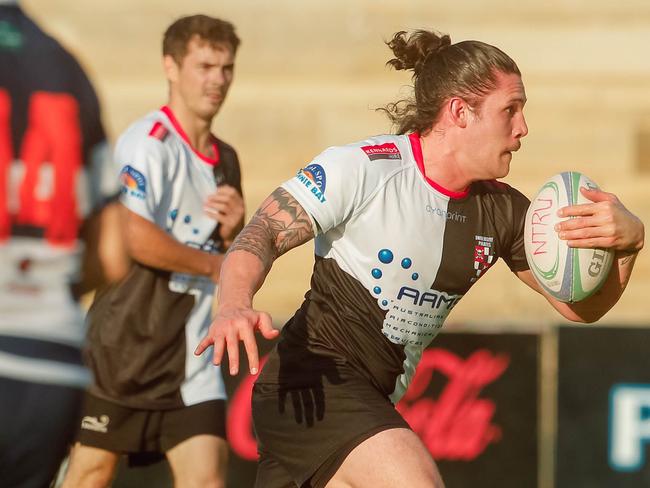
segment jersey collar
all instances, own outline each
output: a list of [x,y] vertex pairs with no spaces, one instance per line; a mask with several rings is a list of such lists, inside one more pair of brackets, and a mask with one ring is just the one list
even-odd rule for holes
[[425,180],[432,188],[446,196],[447,196],[453,199],[461,199],[466,197],[469,193],[469,188],[459,192],[446,189],[428,177],[425,172],[424,162],[422,153],[420,135],[416,132],[415,132],[408,135],[414,157],[418,168]]
[[212,135],[213,140],[212,144],[215,157],[212,158],[199,152],[197,149],[192,146],[187,135],[173,113],[170,107],[164,105],[160,110],[165,114],[176,131],[198,157],[205,162],[214,166],[218,165],[220,161],[218,147],[216,143],[216,139]]

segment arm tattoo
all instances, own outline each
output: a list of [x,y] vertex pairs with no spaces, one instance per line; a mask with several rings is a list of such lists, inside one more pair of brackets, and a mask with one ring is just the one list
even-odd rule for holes
[[621,262],[620,264],[623,265],[625,265],[629,262],[634,258],[636,257],[636,252],[635,254],[631,254],[625,257],[624,258]]
[[289,250],[308,241],[314,236],[311,222],[307,214],[299,203],[284,189],[278,188],[265,200],[250,221],[237,237],[228,251],[245,250],[257,256],[262,262],[265,268],[270,269],[272,263],[275,259]]

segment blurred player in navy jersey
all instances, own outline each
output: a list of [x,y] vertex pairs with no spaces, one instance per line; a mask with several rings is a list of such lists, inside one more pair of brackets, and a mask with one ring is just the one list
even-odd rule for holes
[[49,485],[73,437],[83,389],[90,376],[82,365],[81,346],[85,335],[82,312],[77,302],[79,295],[107,279],[117,279],[126,270],[126,260],[120,256],[117,204],[109,202],[118,192],[116,172],[112,170],[96,95],[88,79],[74,57],[32,22],[15,2],[1,1],[0,6],[0,469],[0,484],[4,487],[43,487]]
[[239,42],[232,23],[202,15],[180,18],[166,30],[163,40],[163,65],[169,85],[169,103],[138,120],[125,131],[116,144],[115,159],[121,168],[121,211],[126,247],[134,263],[126,279],[98,294],[88,314],[89,329],[87,359],[95,377],[84,402],[77,445],[73,449],[64,487],[109,486],[120,454],[127,454],[131,464],[145,464],[163,453],[169,461],[177,487],[224,487],[227,459],[225,436],[225,389],[220,372],[207,357],[196,357],[191,352],[209,326],[212,301],[224,252],[243,225],[244,210],[238,158],[233,148],[211,134],[211,123],[221,107],[233,79],[235,56]]

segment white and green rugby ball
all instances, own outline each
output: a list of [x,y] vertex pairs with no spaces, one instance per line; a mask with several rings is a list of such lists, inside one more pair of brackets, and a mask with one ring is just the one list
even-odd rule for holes
[[562,172],[547,180],[532,201],[525,218],[524,241],[527,260],[531,270],[537,281],[550,295],[563,302],[578,302],[590,296],[598,290],[607,278],[614,258],[614,251],[606,249],[570,248],[558,235],[554,228],[555,224],[564,219],[557,217],[557,212],[560,208],[571,205],[590,203],[580,192],[580,187],[599,188],[592,180],[578,172]]

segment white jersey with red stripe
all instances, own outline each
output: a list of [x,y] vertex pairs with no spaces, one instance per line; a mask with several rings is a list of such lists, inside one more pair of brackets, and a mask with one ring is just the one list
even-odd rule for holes
[[[343,361],[364,374],[395,402],[401,397],[409,383],[422,352],[440,330],[449,313],[471,286],[502,256],[512,270],[528,269],[523,247],[523,220],[528,204],[526,197],[508,185],[494,181],[475,182],[463,192],[448,191],[425,176],[419,135],[380,135],[357,143],[327,149],[283,186],[310,215],[314,227],[316,260],[311,289],[301,309],[283,331],[281,348],[284,355],[279,362],[308,350]],[[273,359],[260,381],[273,380],[274,367],[291,370],[287,365],[275,365]]]
[[[123,281],[98,297],[89,312],[89,360],[96,382],[90,389],[97,395],[134,408],[174,408],[212,399],[225,398],[225,390],[219,370],[212,365],[209,356],[194,356],[193,351],[207,331],[215,285],[208,277],[159,270],[135,262],[132,270]],[[205,214],[204,205],[207,197],[216,191],[220,184],[228,184],[241,191],[238,161],[232,147],[213,137],[213,156],[205,156],[194,149],[171,110],[164,107],[139,120],[127,129],[116,144],[115,160],[121,166],[120,179],[122,186],[120,201],[129,210],[159,227],[184,245],[211,253],[223,252],[216,221]],[[132,353],[136,358],[126,360]]]

